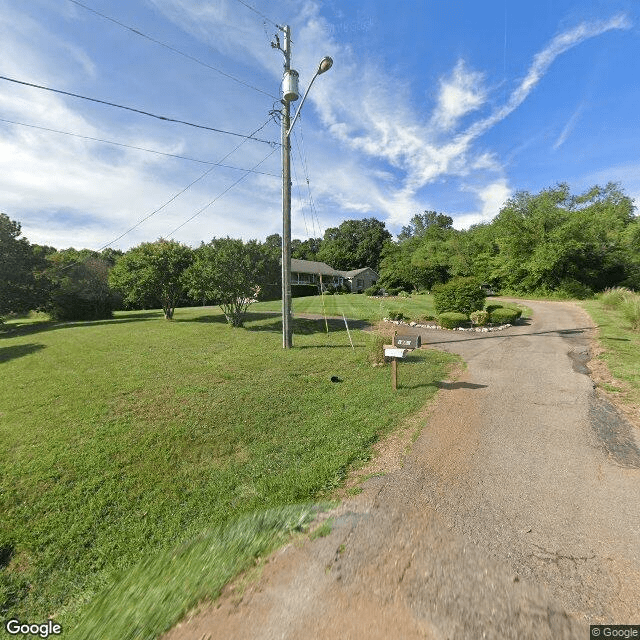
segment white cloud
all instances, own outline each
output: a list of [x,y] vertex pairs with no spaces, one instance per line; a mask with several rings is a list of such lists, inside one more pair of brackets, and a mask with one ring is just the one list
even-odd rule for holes
[[571,116],[563,128],[558,138],[554,144],[552,149],[556,150],[565,143],[575,127],[581,115],[584,108],[584,103],[581,103]]
[[431,119],[433,126],[444,131],[449,131],[454,128],[462,117],[480,108],[486,100],[486,89],[482,86],[483,74],[467,70],[464,60],[459,60],[450,78],[440,80],[440,89],[437,104]]

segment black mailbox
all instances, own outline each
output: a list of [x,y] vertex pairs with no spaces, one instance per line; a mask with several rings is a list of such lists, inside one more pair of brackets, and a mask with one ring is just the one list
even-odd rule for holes
[[393,346],[408,349],[416,349],[421,347],[421,335],[410,335],[407,334],[403,335],[394,335]]

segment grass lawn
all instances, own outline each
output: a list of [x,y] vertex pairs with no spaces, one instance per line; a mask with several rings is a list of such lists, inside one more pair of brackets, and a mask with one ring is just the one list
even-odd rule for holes
[[[153,638],[204,596],[215,595],[228,579],[313,517],[312,505],[332,494],[350,468],[369,458],[372,444],[433,397],[454,357],[427,349],[413,354],[403,366],[402,386],[393,394],[388,367],[372,367],[368,359],[373,336],[353,329],[354,350],[342,325],[334,322],[326,335],[323,321],[294,320],[294,349],[283,351],[279,316],[269,312],[269,304],[252,306],[245,329],[231,329],[217,308],[177,309],[174,322],[166,322],[159,311],[117,313],[113,320],[81,323],[11,323],[0,335],[0,468],[0,620],[14,617],[31,622],[53,617],[71,638]],[[332,296],[330,315],[371,318],[381,303],[362,296]],[[295,312],[303,311],[303,300],[294,301]],[[428,306],[418,295],[410,304]]]
[[[387,316],[390,311],[401,311],[416,321],[424,315],[436,315],[433,306],[433,296],[428,294],[413,294],[407,297],[370,298],[362,294],[342,294],[293,298],[292,303],[293,313],[323,314],[323,303],[326,316],[340,316],[344,314],[346,318],[362,319],[371,322],[376,322]],[[278,300],[254,305],[250,308],[255,311],[270,311],[277,312],[281,311],[281,302]]]
[[613,392],[626,391],[623,400],[640,407],[640,332],[632,330],[628,320],[620,307],[606,307],[599,297],[595,299],[580,302],[581,306],[588,312],[599,328],[599,341],[604,351],[599,357],[603,359],[612,375],[626,385],[626,389],[613,387],[606,389]]

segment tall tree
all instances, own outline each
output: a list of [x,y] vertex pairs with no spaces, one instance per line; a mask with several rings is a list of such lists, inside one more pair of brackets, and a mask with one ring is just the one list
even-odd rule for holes
[[385,228],[385,223],[373,218],[368,218],[360,220],[345,220],[339,227],[327,229],[325,233],[317,255],[318,260],[325,262],[336,269],[343,270],[349,270],[366,267],[379,271],[382,251],[385,241],[390,240],[392,236]]
[[121,292],[124,300],[130,304],[145,306],[155,300],[159,300],[166,319],[172,320],[175,308],[184,292],[182,277],[183,273],[193,260],[193,249],[175,241],[160,239],[153,243],[144,243],[131,249],[118,260],[109,275],[109,281],[112,287]]
[[272,283],[277,276],[279,269],[278,261],[266,247],[253,240],[245,243],[241,240],[228,238],[212,239],[209,244],[201,245],[194,253],[194,261],[185,272],[183,281],[189,293],[192,297],[212,300],[219,304],[229,324],[235,327],[242,327],[249,306],[257,297],[261,286]]
[[37,283],[33,273],[34,257],[29,243],[26,238],[21,238],[21,226],[18,222],[11,220],[5,213],[0,213],[0,316],[12,312],[25,312],[37,306]]
[[46,308],[55,320],[92,320],[110,318],[117,299],[109,285],[108,277],[111,264],[98,253],[88,250],[68,249],[51,253],[47,257],[48,267],[45,272],[50,284],[49,297]]

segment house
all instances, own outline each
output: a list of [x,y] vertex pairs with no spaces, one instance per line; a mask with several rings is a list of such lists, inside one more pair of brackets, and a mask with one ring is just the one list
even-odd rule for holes
[[362,293],[366,289],[370,287],[379,280],[379,275],[374,270],[369,267],[364,267],[364,268],[343,272],[342,273],[345,280],[348,284],[352,293]]
[[348,271],[335,270],[324,262],[310,261],[291,258],[291,284],[316,284],[324,290],[330,285],[338,286],[345,284],[355,293],[359,293],[379,280],[378,274],[369,267]]

